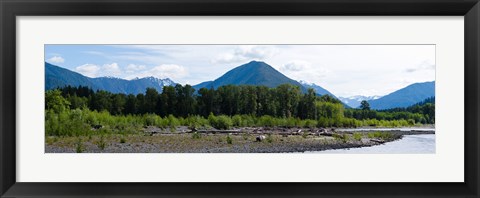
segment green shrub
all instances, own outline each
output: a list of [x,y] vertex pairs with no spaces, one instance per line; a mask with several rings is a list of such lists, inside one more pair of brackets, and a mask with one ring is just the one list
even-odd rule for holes
[[104,150],[106,148],[107,144],[103,135],[101,135],[100,140],[96,142],[96,144],[98,147],[99,148],[102,150]]
[[312,128],[316,127],[318,123],[317,121],[309,119],[307,119],[306,121],[305,119],[304,125],[305,127]]
[[362,137],[362,134],[360,133],[355,133],[354,132],[353,137],[356,141],[361,141]]
[[243,121],[242,116],[238,115],[234,115],[232,118],[232,122],[233,126],[240,127],[241,127],[245,126]]
[[242,134],[242,136],[244,140],[248,140],[249,136],[249,134],[245,132]]
[[76,144],[75,142],[76,149],[76,153],[80,153],[84,152],[84,147],[82,138],[78,138]]
[[233,143],[233,139],[228,135],[227,134],[226,141],[228,144],[232,144]]
[[336,133],[333,133],[332,136],[335,140],[343,140],[343,136],[340,135]]
[[122,136],[120,139],[120,143],[123,143],[121,144],[126,143],[126,141],[125,137]]
[[344,143],[348,142],[350,138],[350,136],[346,134],[343,134],[342,137]]
[[302,135],[303,138],[307,138],[309,134],[308,132],[303,132]]
[[230,118],[230,117],[224,115],[216,116],[210,115],[208,120],[209,120],[211,126],[217,129],[221,129],[226,130],[231,128],[233,124],[231,119]]
[[200,139],[201,137],[201,135],[199,133],[195,132],[192,134],[192,139]]
[[275,121],[273,117],[268,115],[263,115],[265,116],[261,116],[258,120],[257,124],[258,126],[271,127],[275,126]]
[[271,134],[267,134],[266,140],[268,143],[272,143],[273,142],[273,138]]
[[172,115],[169,115],[167,118],[169,127],[172,128],[176,128],[174,127],[180,126],[180,122],[177,118]]

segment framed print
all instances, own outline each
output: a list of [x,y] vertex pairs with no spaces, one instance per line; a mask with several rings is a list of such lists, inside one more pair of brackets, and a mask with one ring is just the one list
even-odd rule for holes
[[20,1],[1,1],[1,115],[0,196],[5,197],[96,197],[100,196],[153,197],[229,197],[295,197],[394,196],[417,197],[431,196],[478,197],[479,176],[478,167],[478,108],[479,6],[476,0],[462,2],[446,0],[422,1],[271,1],[120,1]]

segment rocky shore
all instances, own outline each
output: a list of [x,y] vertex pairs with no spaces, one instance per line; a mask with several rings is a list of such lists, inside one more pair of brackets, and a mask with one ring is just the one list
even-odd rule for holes
[[424,130],[420,131],[416,130],[407,131],[401,130],[379,131],[342,131],[335,129],[279,128],[241,128],[229,130],[189,130],[185,127],[180,127],[174,130],[170,129],[163,129],[147,128],[143,131],[137,134],[121,135],[117,134],[88,136],[82,137],[46,137],[45,152],[48,153],[282,153],[329,150],[333,149],[352,148],[372,146],[399,139],[404,135],[419,134],[434,134],[434,131],[428,130]]

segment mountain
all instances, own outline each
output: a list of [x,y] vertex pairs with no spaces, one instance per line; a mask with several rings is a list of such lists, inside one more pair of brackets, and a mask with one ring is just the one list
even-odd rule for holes
[[430,97],[435,97],[435,81],[431,82],[415,83],[380,98],[373,100],[368,101],[372,109],[388,109],[398,107],[407,107],[417,103],[421,102]]
[[212,87],[208,86],[214,81],[206,81],[204,82],[203,82],[199,84],[192,86],[194,89],[198,91],[199,89],[204,88],[208,88],[208,89]]
[[220,77],[211,82],[204,82],[194,86],[197,90],[204,87],[207,88],[217,88],[224,85],[261,85],[269,87],[276,87],[282,84],[290,84],[295,85],[300,87],[303,92],[307,90],[298,82],[294,80],[287,77],[273,68],[273,67],[263,62],[257,61],[252,61],[248,63],[237,67],[229,71]]
[[248,63],[234,68],[218,78],[213,81],[204,82],[194,86],[193,87],[198,90],[204,87],[207,88],[217,88],[224,85],[261,85],[269,87],[276,87],[282,84],[290,84],[298,86],[303,91],[307,90],[303,85],[296,81],[289,78],[273,68],[273,67],[264,62],[258,61],[252,61]]
[[344,103],[350,106],[351,107],[356,108],[360,106],[361,101],[366,100],[366,101],[373,100],[380,98],[382,96],[367,96],[355,95],[357,96],[343,97],[339,97],[340,100]]
[[327,94],[333,96],[333,97],[338,99],[335,95],[330,92],[322,87],[313,83],[308,83],[304,81],[300,80],[299,83],[303,86],[308,89],[310,88],[314,89],[317,94],[319,95],[323,95]]
[[161,93],[163,86],[176,85],[176,83],[169,79],[160,79],[152,77],[140,78],[129,80],[111,77],[105,77],[93,78],[87,77],[75,72],[47,63],[45,63],[45,90],[53,89],[70,85],[71,86],[86,86],[91,88],[94,90],[105,90],[113,93],[136,94],[141,93],[145,93],[145,90],[150,87],[155,89]]

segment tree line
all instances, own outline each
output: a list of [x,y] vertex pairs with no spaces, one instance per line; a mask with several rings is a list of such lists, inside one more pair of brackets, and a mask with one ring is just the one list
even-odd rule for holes
[[[70,122],[75,119],[81,119],[76,123],[99,124],[105,124],[125,129],[130,123],[134,122],[144,126],[153,125],[161,127],[181,125],[207,125],[215,127],[226,128],[233,126],[252,126],[321,127],[341,127],[382,126],[386,127],[409,126],[417,124],[435,124],[435,111],[434,104],[430,101],[417,104],[407,108],[400,108],[378,111],[369,109],[368,102],[363,103],[363,109],[355,109],[347,108],[338,100],[329,95],[318,96],[313,89],[309,89],[306,93],[302,93],[299,87],[288,84],[281,85],[275,88],[271,88],[263,86],[250,86],[246,85],[238,86],[228,85],[213,89],[203,88],[197,91],[189,85],[179,85],[173,86],[165,86],[161,93],[152,88],[148,88],[144,94],[116,94],[101,90],[95,91],[87,87],[75,87],[69,86],[47,91],[45,96],[46,120],[49,127],[60,127],[61,123]],[[123,122],[125,126],[116,126]],[[49,131],[62,131],[57,129]]]
[[288,84],[282,84],[275,88],[271,88],[264,86],[252,86],[246,85],[236,86],[232,85],[222,86],[216,89],[211,89],[203,88],[197,91],[190,85],[182,85],[178,84],[175,86],[165,86],[160,94],[155,88],[147,88],[145,94],[115,94],[102,90],[94,91],[87,87],[76,87],[68,86],[58,89],[63,97],[69,101],[71,109],[81,108],[86,107],[92,110],[101,111],[107,111],[114,115],[129,115],[156,114],[162,116],[173,115],[177,117],[186,117],[190,115],[198,115],[206,117],[211,113],[215,115],[226,115],[231,116],[241,114],[257,116],[269,115],[275,117],[294,117],[304,119],[316,119],[321,116],[332,117],[336,117],[343,113],[344,108],[340,101],[328,95],[318,96],[313,89],[309,89],[306,93],[302,93],[299,87]]
[[383,110],[371,110],[367,102],[363,100],[360,109],[347,109],[345,112],[345,117],[358,119],[361,120],[367,119],[388,120],[412,120],[416,123],[427,124],[435,124],[435,97],[430,97],[421,102],[408,107],[387,109]]

